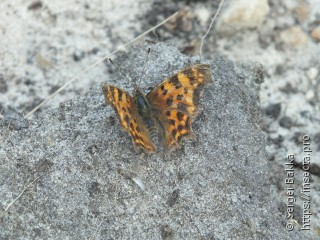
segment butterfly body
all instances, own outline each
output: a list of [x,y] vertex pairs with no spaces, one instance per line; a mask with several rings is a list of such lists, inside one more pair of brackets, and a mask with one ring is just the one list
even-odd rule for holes
[[140,90],[136,90],[133,98],[133,102],[137,112],[142,121],[147,125],[148,129],[153,126],[151,126],[153,121],[153,117],[152,108],[147,99],[145,95]]
[[158,125],[156,117],[156,111],[148,101],[145,94],[139,89],[137,89],[134,94],[133,99],[133,104],[135,108],[141,123],[145,125],[149,133],[150,136],[154,129],[158,127]]
[[107,103],[111,104],[118,115],[122,128],[131,135],[135,149],[142,149],[148,153],[155,152],[156,148],[151,137],[151,132],[154,127],[158,127],[164,142],[165,148],[171,151],[180,146],[182,139],[186,139],[192,137],[193,133],[190,125],[198,113],[199,97],[201,89],[206,83],[211,82],[212,78],[211,69],[209,65],[203,64],[198,64],[182,70],[167,79],[154,88],[146,95],[140,90],[136,88],[133,98],[126,92],[114,86],[107,84],[103,85],[103,92]]

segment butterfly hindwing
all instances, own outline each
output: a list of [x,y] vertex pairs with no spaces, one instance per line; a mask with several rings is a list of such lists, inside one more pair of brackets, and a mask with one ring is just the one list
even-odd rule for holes
[[105,84],[102,88],[106,102],[112,105],[113,108],[119,117],[120,123],[124,130],[130,134],[135,148],[136,149],[142,148],[147,152],[155,152],[155,147],[151,140],[147,129],[144,124],[141,120],[137,113],[132,97],[126,92],[116,87],[111,85]]
[[191,116],[186,113],[184,113],[176,109],[172,109],[170,110],[166,110],[162,115],[162,117],[164,113],[166,115],[166,119],[164,120],[162,124],[165,131],[164,131],[166,143],[166,147],[168,148],[177,147],[181,142],[182,138],[192,137],[193,133],[191,127]]

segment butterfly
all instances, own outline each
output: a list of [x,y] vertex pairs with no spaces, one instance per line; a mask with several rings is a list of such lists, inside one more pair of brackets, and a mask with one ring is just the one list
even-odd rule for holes
[[199,99],[201,90],[206,83],[212,82],[212,74],[210,65],[204,64],[197,64],[182,70],[165,80],[145,95],[138,87],[135,87],[133,97],[125,91],[113,85],[103,84],[102,89],[106,103],[111,105],[119,117],[120,123],[123,129],[130,134],[136,151],[142,149],[148,153],[156,152],[157,149],[151,137],[151,132],[154,126],[159,126],[160,133],[163,140],[165,149],[171,151],[181,146],[181,141],[184,139],[192,138],[193,134],[191,126],[192,122],[198,114]]

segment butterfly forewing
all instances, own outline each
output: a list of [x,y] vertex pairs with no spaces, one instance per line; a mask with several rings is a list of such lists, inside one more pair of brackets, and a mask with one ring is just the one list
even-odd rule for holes
[[155,152],[155,147],[151,140],[147,129],[137,113],[137,111],[132,98],[128,93],[114,86],[108,85],[107,84],[102,87],[106,102],[110,104],[113,108],[119,117],[120,123],[124,130],[130,134],[135,148],[136,149],[142,148],[147,152]]
[[159,121],[163,128],[167,147],[171,148],[180,144],[182,138],[185,137],[192,136],[191,124],[193,119],[196,117],[199,103],[199,95],[202,88],[205,84],[212,81],[211,69],[209,65],[202,64],[198,64],[183,70],[169,78],[148,93],[146,97],[148,101],[152,106]]

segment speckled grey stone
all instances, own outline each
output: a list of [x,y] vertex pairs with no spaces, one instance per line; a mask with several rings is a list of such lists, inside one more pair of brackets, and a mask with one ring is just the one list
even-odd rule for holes
[[[265,148],[266,136],[258,127],[259,111],[259,90],[262,79],[262,66],[257,64],[238,65],[218,57],[212,64],[214,82],[205,87],[201,100],[202,111],[192,126],[197,137],[191,141],[185,141],[182,148],[176,151],[169,157],[163,157],[159,154],[141,156],[134,152],[130,138],[120,130],[119,123],[113,110],[105,106],[100,84],[91,89],[86,96],[62,103],[58,107],[37,115],[30,123],[29,127],[18,130],[9,129],[1,124],[0,147],[0,184],[1,188],[0,239],[162,239],[301,239],[300,232],[290,233],[285,228],[285,222],[270,200],[270,189]],[[153,45],[145,76],[138,84],[144,89],[148,89],[182,68],[194,64],[198,58],[189,58],[179,53],[178,49],[162,44]],[[138,79],[141,75],[145,59],[147,46],[132,48],[128,54],[114,60],[127,72],[131,79]],[[127,90],[132,90],[131,84],[118,75],[107,81]],[[8,206],[37,176],[39,177],[6,212]],[[143,192],[133,180],[135,176],[141,179],[146,187]]]
[[19,130],[23,128],[27,128],[29,125],[28,120],[24,119],[23,115],[18,112],[15,109],[11,108],[7,108],[9,109],[5,109],[3,115],[3,119],[1,123],[4,126],[2,127],[7,127],[14,130]]

